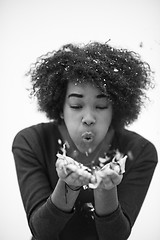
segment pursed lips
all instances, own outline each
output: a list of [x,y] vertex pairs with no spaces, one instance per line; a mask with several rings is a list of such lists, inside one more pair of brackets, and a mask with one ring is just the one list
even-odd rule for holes
[[84,132],[81,136],[83,141],[86,142],[92,142],[93,141],[95,136],[93,132],[89,131]]

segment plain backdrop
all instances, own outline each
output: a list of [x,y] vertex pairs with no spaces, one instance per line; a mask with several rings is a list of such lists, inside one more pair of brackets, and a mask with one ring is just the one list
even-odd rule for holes
[[[26,89],[28,86],[28,80],[24,76],[30,65],[41,55],[58,48],[64,44],[71,42],[76,43],[87,43],[90,41],[98,41],[105,42],[111,39],[110,44],[114,46],[123,47],[140,53],[143,59],[149,63],[155,73],[156,87],[147,93],[150,99],[142,110],[140,117],[130,128],[144,136],[154,143],[159,155],[160,151],[160,84],[160,66],[159,62],[160,54],[160,0],[65,0],[0,0],[0,110],[1,114],[0,121],[0,158],[0,240],[29,240],[31,235],[27,222],[21,199],[17,182],[13,157],[11,151],[12,142],[15,135],[21,129],[34,124],[48,121],[45,116],[37,111],[37,107],[35,102],[30,100]],[[149,191],[137,220],[133,228],[129,240],[160,240],[160,166],[158,165],[155,172]]]

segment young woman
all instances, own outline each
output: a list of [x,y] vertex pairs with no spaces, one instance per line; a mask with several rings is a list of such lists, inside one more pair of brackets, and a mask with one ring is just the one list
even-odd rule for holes
[[14,155],[19,185],[24,206],[27,215],[29,226],[33,235],[32,239],[45,240],[95,240],[125,240],[129,237],[131,230],[140,210],[150,184],[157,162],[157,153],[153,144],[138,134],[125,129],[127,125],[133,122],[139,115],[145,95],[145,91],[151,84],[151,71],[149,65],[141,60],[139,55],[124,49],[117,49],[110,46],[106,43],[93,42],[86,45],[79,45],[67,44],[57,51],[45,55],[39,58],[29,71],[31,77],[32,89],[31,94],[37,97],[40,110],[44,112],[51,121],[32,126],[21,131],[15,137],[12,150]]

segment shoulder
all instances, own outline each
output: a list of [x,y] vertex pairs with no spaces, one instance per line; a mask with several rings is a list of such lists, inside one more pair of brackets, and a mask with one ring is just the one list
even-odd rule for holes
[[25,128],[18,132],[15,137],[13,141],[13,147],[22,147],[22,144],[24,148],[24,144],[29,145],[38,145],[43,142],[49,142],[52,138],[52,142],[57,137],[59,133],[58,128],[53,122],[49,122],[47,123],[42,123]]
[[124,129],[120,129],[122,130],[116,132],[117,136],[122,139],[126,141],[130,141],[128,142],[132,141],[133,142],[138,141],[146,142],[150,141],[148,140],[141,135],[133,131],[123,128]]
[[120,130],[122,131],[116,132],[116,140],[119,147],[122,152],[128,155],[128,156],[131,160],[133,159],[137,159],[140,155],[141,157],[142,160],[145,155],[146,157],[146,159],[153,159],[151,160],[157,162],[157,151],[153,143],[138,133],[125,129]]

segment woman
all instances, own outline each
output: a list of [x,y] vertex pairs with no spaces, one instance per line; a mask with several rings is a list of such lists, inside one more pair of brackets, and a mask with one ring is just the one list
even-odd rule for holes
[[138,54],[124,49],[117,49],[105,44],[95,42],[85,45],[79,45],[67,44],[58,50],[40,57],[30,70],[32,89],[31,94],[37,97],[40,110],[44,112],[51,121],[26,128],[18,133],[13,142],[13,151],[21,194],[29,225],[34,239],[42,240],[53,239],[77,239],[122,240],[128,238],[146,195],[151,180],[157,163],[157,153],[153,144],[138,134],[125,129],[127,125],[132,123],[138,117],[145,95],[145,91],[151,84],[151,70],[147,63],[142,62]]

